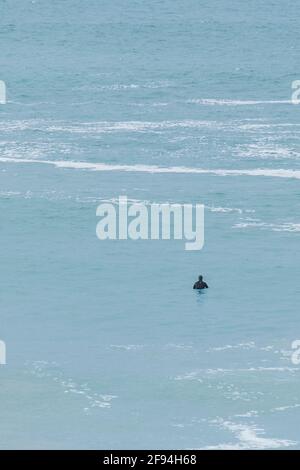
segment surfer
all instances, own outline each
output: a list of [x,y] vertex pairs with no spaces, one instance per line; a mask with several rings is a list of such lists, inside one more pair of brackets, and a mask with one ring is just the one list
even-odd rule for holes
[[208,287],[207,283],[203,281],[203,277],[201,274],[198,279],[195,284],[194,283],[193,289],[204,289],[208,288]]

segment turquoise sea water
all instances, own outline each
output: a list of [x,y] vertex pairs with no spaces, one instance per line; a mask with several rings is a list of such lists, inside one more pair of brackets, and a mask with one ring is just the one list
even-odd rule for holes
[[[300,106],[291,104],[291,82],[299,78],[299,13],[295,1],[262,1],[130,0],[0,1],[1,79],[6,81],[8,103],[0,106],[0,161],[1,253],[0,338],[7,346],[7,364],[0,367],[0,448],[24,448],[231,448],[238,449],[299,448],[300,367],[291,362],[292,342],[299,338],[299,250]],[[96,208],[102,200],[114,200],[121,194],[138,201],[205,204],[205,245],[202,251],[186,252],[183,241],[100,241],[96,238]],[[190,288],[201,272],[211,287],[201,295]],[[77,162],[94,163],[93,171],[81,168]]]

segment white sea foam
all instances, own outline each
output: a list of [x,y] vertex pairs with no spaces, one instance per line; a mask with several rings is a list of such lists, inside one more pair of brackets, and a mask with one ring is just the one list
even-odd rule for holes
[[204,128],[221,129],[239,125],[240,122],[232,123],[218,121],[202,120],[174,120],[152,121],[90,121],[86,122],[80,121],[69,121],[33,119],[27,120],[13,120],[0,122],[0,130],[3,132],[10,132],[32,130],[43,132],[61,132],[75,134],[96,134],[122,132],[160,132],[165,130],[178,129],[183,128],[200,129]]
[[182,344],[170,343],[165,346],[166,349],[172,349],[185,350],[189,350],[193,349],[193,346],[189,344]]
[[110,345],[111,350],[112,349],[119,350],[124,350],[129,351],[134,350],[138,350],[143,348],[143,345],[130,344],[126,345],[119,344],[114,344]]
[[244,371],[250,372],[254,372],[259,371],[266,372],[270,371],[271,372],[289,372],[293,373],[296,372],[300,372],[300,368],[294,367],[264,367],[260,366],[260,367],[244,369]]
[[[217,213],[235,213],[242,214],[243,212],[248,213],[252,213],[256,211],[251,209],[246,209],[244,210],[240,208],[221,207],[213,206],[205,206],[205,209],[212,212]],[[134,203],[146,205],[157,204],[184,204],[183,202],[173,201],[165,201],[161,202],[146,200],[135,199],[131,198],[127,198],[128,203]],[[112,203],[118,205],[119,203],[119,198],[112,198],[108,199],[101,199],[101,202],[106,202]],[[100,202],[99,198],[97,201],[99,201]]]
[[20,192],[12,191],[0,191],[0,198],[10,198],[14,197],[22,195],[21,194]]
[[287,134],[292,134],[293,138],[298,138],[300,124],[295,122],[296,123],[283,123],[285,122],[280,123],[276,122],[266,123],[255,122],[251,123],[240,122],[238,125],[238,128],[243,131],[263,131],[265,135],[267,132],[269,139],[272,134],[272,140],[280,138],[280,134],[286,135]]
[[278,145],[262,143],[257,143],[255,144],[251,144],[244,146],[239,146],[236,150],[237,155],[241,157],[246,158],[264,159],[268,160],[273,159],[299,159],[300,153],[293,148],[285,147]]
[[284,169],[263,169],[259,168],[253,169],[207,169],[195,167],[161,167],[154,165],[127,165],[100,163],[85,162],[81,161],[47,160],[12,158],[1,157],[0,162],[5,163],[21,163],[25,164],[30,163],[52,165],[58,168],[71,169],[76,169],[96,171],[114,171],[125,172],[154,173],[199,174],[209,174],[217,176],[255,176],[274,177],[300,179],[300,170]]
[[243,210],[239,208],[235,208],[221,207],[217,207],[213,206],[211,207],[207,206],[205,207],[211,211],[211,212],[228,213],[236,212],[240,214],[242,214]]
[[257,367],[241,368],[230,369],[232,368],[212,368],[202,369],[191,371],[181,375],[174,377],[174,380],[201,380],[205,376],[221,375],[243,373],[255,373],[266,372],[291,373],[300,372],[300,368],[296,367],[282,366],[272,366],[268,367],[262,366]]
[[254,410],[251,410],[245,413],[235,415],[235,417],[240,418],[249,418],[258,416],[258,411]]
[[[0,198],[8,198],[19,197],[27,199],[35,197],[50,200],[69,200],[74,198],[71,195],[65,194],[55,191],[46,191],[34,193],[30,191],[23,192],[9,191],[0,191]],[[85,203],[111,203],[119,206],[119,198],[100,198],[96,196],[75,196],[76,202]],[[225,207],[205,206],[205,209],[214,213],[226,214],[235,213],[241,214],[256,211],[249,209],[245,209]],[[141,204],[149,207],[152,204],[184,204],[184,202],[174,201],[163,201],[159,202],[142,199],[131,198],[127,198],[127,202],[131,204]],[[193,347],[185,345],[177,345],[173,344],[168,346],[171,347]]]
[[[0,122],[0,131],[10,133],[17,131],[23,131],[30,130],[49,133],[62,133],[95,135],[104,133],[133,132],[151,132],[160,133],[164,131],[186,129],[205,129],[230,131],[235,130],[248,131],[270,128],[278,128],[287,126],[292,127],[292,132],[297,124],[289,123],[261,123],[259,119],[249,123],[248,119],[240,120],[228,120],[224,121],[216,120],[203,120],[195,119],[173,120],[149,121],[70,121],[58,120],[36,119],[30,119],[26,120],[6,120]],[[157,102],[150,105],[154,107],[167,106],[167,102]],[[133,103],[132,106],[142,106],[144,103]],[[84,103],[73,103],[74,105],[85,104]]]
[[289,440],[265,437],[265,432],[264,430],[253,425],[243,424],[219,419],[211,422],[223,429],[230,431],[238,442],[220,444],[213,446],[206,446],[205,449],[227,450],[231,449],[236,450],[247,450],[245,449],[253,450],[274,449],[285,448],[297,445],[297,442]]
[[292,100],[247,100],[225,99],[206,99],[203,98],[199,99],[192,99],[187,102],[201,105],[212,106],[239,106],[260,105],[265,104],[269,105],[280,104],[293,104]]
[[299,408],[300,406],[300,404],[295,404],[293,405],[289,405],[278,407],[273,408],[271,411],[273,412],[284,411],[292,409]]
[[185,128],[197,129],[206,128],[223,128],[228,126],[228,124],[216,121],[194,120],[184,120],[182,121],[131,121],[109,122],[104,121],[96,122],[80,122],[72,124],[62,123],[53,124],[49,123],[44,128],[45,131],[56,132],[65,132],[83,134],[95,134],[119,132],[160,132],[166,130]]
[[177,376],[173,379],[177,381],[188,380],[195,380],[199,382],[202,382],[202,379],[197,375],[199,375],[198,371],[194,371],[183,375],[181,375]]
[[30,367],[29,372],[34,375],[40,378],[47,378],[60,385],[65,394],[76,394],[81,396],[85,401],[84,411],[87,412],[94,408],[111,408],[111,403],[113,399],[117,398],[117,396],[109,394],[104,394],[93,391],[87,384],[79,384],[70,378],[66,378],[58,368],[57,363],[50,363],[46,361],[34,361],[36,362],[26,364]]
[[60,154],[63,155],[71,155],[73,156],[81,152],[79,147],[77,147],[71,144],[50,142],[27,142],[29,141],[16,142],[0,141],[0,153],[2,158],[23,159],[37,160],[51,158],[51,155],[55,154],[56,155]]
[[[0,122],[0,130],[1,132],[10,134],[17,131],[25,131],[29,130],[52,134],[54,133],[75,134],[92,137],[93,135],[117,133],[159,133],[168,132],[173,130],[177,131],[189,129],[194,130],[204,130],[234,131],[239,131],[252,133],[258,131],[267,132],[272,135],[272,140],[277,139],[280,134],[292,133],[294,137],[300,132],[299,128],[300,124],[285,122],[280,123],[276,122],[263,122],[259,119],[249,120],[250,119],[234,120],[204,120],[194,119],[172,120],[148,121],[137,120],[133,121],[72,121],[41,119],[30,119],[26,120],[6,120]],[[154,106],[165,106],[169,103],[163,102],[158,102],[151,105]],[[133,103],[134,106],[141,106],[143,103]],[[245,150],[245,147],[240,147],[240,151]],[[265,151],[272,151],[270,148]],[[185,134],[184,139],[188,138]]]
[[290,222],[279,224],[271,223],[267,223],[260,221],[244,221],[238,223],[232,226],[234,227],[231,228],[237,229],[258,228],[264,230],[271,230],[277,232],[300,232],[300,223],[296,223]]
[[269,345],[259,348],[263,351],[272,351],[274,350],[274,346],[270,345]]
[[123,91],[141,89],[155,89],[166,88],[171,86],[171,82],[166,80],[162,80],[160,81],[150,81],[142,83],[117,83],[101,85],[90,85],[86,86],[76,87],[77,90],[100,91]]
[[235,345],[230,345],[230,344],[223,346],[209,348],[208,352],[217,351],[221,351],[235,349],[251,349],[255,348],[255,342],[251,341],[251,342],[244,343],[240,343]]

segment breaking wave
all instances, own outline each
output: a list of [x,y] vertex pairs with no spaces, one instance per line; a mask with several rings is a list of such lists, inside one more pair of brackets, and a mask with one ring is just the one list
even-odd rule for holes
[[219,176],[258,176],[284,178],[300,179],[300,170],[286,169],[270,169],[266,168],[244,169],[209,169],[194,167],[183,167],[178,166],[170,167],[162,167],[154,165],[127,165],[100,163],[84,162],[83,161],[45,160],[13,158],[0,157],[0,163],[20,163],[24,164],[29,163],[52,165],[58,168],[87,170],[96,171],[111,171],[149,173],[167,173],[190,174],[209,174]]

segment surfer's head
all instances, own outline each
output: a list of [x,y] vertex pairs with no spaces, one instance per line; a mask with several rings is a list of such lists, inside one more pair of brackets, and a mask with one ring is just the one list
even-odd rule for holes
[[203,276],[201,274],[198,279],[200,280],[198,281],[202,281],[203,280]]

